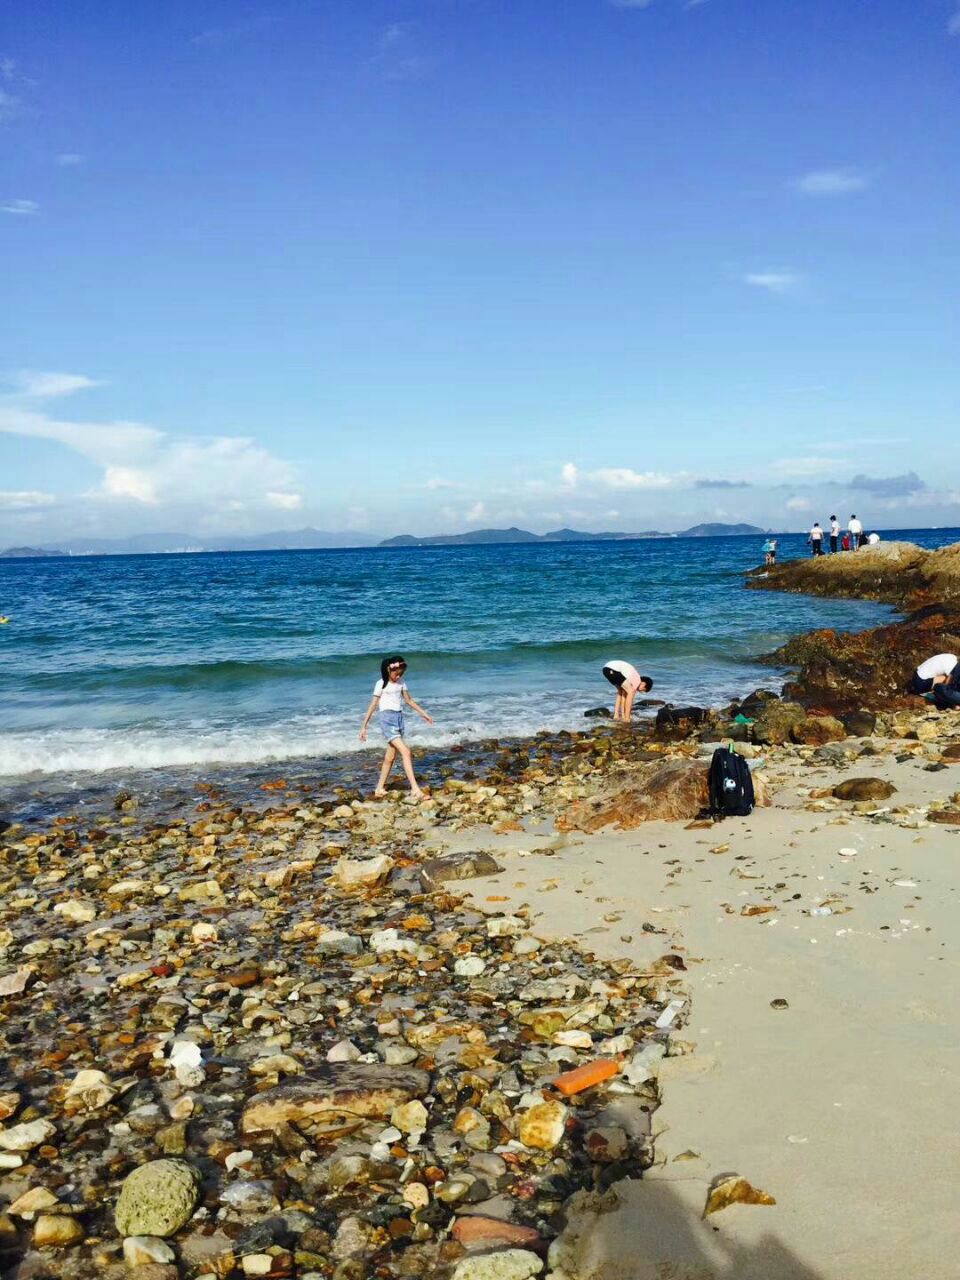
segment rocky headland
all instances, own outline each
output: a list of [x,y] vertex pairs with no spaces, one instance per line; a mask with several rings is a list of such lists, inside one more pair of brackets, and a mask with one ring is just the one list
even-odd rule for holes
[[772,663],[797,667],[797,675],[784,687],[784,696],[817,713],[845,716],[861,708],[872,712],[916,706],[916,699],[905,693],[905,685],[919,663],[936,652],[960,652],[960,543],[929,552],[909,543],[892,542],[864,548],[860,551],[789,561],[768,569],[755,569],[748,578],[748,588],[871,599],[894,605],[903,616],[891,623],[862,632],[844,633],[825,628],[796,637],[765,658]]

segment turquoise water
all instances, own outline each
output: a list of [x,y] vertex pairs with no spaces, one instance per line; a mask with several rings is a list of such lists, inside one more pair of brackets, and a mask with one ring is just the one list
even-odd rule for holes
[[[0,631],[1,777],[22,780],[58,776],[77,781],[104,771],[185,768],[201,773],[227,766],[342,755],[358,750],[358,729],[383,655],[396,651],[407,657],[410,692],[436,717],[433,729],[413,718],[411,738],[438,746],[467,740],[583,726],[584,709],[613,699],[599,669],[607,658],[625,658],[655,678],[654,696],[676,702],[718,703],[775,675],[750,660],[798,631],[826,625],[846,629],[870,626],[889,612],[868,602],[818,600],[745,591],[742,574],[759,560],[760,539],[727,538],[553,545],[84,558],[0,562],[0,611],[12,618]],[[910,537],[933,546],[951,540],[943,530]]]

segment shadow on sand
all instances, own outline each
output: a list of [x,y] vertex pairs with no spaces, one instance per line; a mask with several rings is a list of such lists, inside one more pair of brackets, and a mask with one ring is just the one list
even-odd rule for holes
[[[704,1183],[661,1180],[654,1178],[618,1183],[597,1205],[598,1198],[590,1198],[596,1208],[573,1212],[567,1232],[554,1255],[562,1280],[828,1280],[779,1241],[770,1219],[777,1209],[760,1206],[734,1206],[704,1220],[702,1213]],[[821,1254],[822,1244],[811,1243]]]

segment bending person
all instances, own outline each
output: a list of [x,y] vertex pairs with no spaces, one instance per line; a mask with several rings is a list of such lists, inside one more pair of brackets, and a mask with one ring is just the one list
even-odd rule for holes
[[941,653],[926,660],[919,665],[907,687],[908,692],[922,696],[935,688],[950,682],[955,673],[960,678],[957,655],[950,653]]
[[616,721],[628,722],[631,718],[633,703],[638,691],[649,692],[653,686],[652,677],[641,675],[630,663],[623,661],[607,661],[602,668],[602,674],[617,690],[612,718]]

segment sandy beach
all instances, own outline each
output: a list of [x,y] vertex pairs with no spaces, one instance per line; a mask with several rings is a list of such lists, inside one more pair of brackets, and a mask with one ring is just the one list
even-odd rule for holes
[[[895,805],[921,810],[943,795],[947,773],[926,771],[927,753],[896,764],[896,744],[878,741],[868,770],[778,762],[771,771],[775,806],[703,831],[655,821],[635,831],[583,836],[529,835],[522,855],[506,836],[483,841],[504,865],[504,874],[474,887],[478,905],[490,894],[507,895],[509,909],[530,905],[538,935],[573,937],[605,959],[628,955],[641,968],[668,947],[686,956],[691,1012],[682,1036],[690,1052],[666,1060],[659,1076],[664,1099],[656,1117],[656,1161],[641,1182],[621,1183],[605,1197],[585,1197],[551,1258],[556,1280],[673,1277],[695,1280],[825,1280],[949,1273],[960,1236],[951,1187],[960,1149],[947,1118],[960,1076],[956,864],[960,831],[915,818],[856,814],[840,801],[812,813],[809,792],[865,772],[895,783]],[[776,1206],[735,1206],[705,1220],[702,1215],[712,1179],[735,1171],[776,1198]],[[832,914],[809,915],[826,901]]]

